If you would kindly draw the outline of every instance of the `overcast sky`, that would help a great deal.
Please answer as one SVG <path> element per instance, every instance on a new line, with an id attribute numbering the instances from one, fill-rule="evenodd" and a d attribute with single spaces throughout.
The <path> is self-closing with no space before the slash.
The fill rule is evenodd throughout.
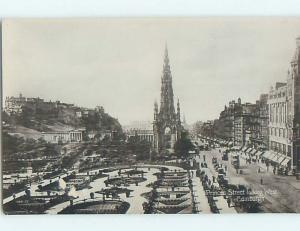
<path id="1" fill-rule="evenodd" d="M 188 123 L 217 118 L 229 100 L 240 98 L 245 102 L 255 102 L 261 93 L 267 93 L 272 85 L 277 81 L 285 81 L 288 68 L 296 46 L 295 40 L 300 34 L 300 18 L 264 18 L 200 18 L 196 19 L 180 18 L 109 19 L 29 20 L 13 20 L 5 21 L 3 27 L 3 83 L 4 97 L 21 94 L 27 97 L 39 97 L 49 100 L 59 100 L 85 107 L 104 106 L 105 110 L 118 119 L 124 125 L 137 120 L 153 120 L 153 103 L 160 100 L 160 80 L 162 71 L 164 47 L 167 41 L 173 81 L 174 96 L 180 98 L 182 115 L 184 113 Z"/>

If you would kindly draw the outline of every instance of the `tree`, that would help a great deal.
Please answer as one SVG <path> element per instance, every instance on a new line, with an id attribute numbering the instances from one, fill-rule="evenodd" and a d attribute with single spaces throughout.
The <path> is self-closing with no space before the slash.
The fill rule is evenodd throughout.
<path id="1" fill-rule="evenodd" d="M 127 148 L 129 150 L 137 156 L 137 160 L 146 160 L 150 159 L 150 153 L 151 145 L 148 141 L 144 140 L 139 140 L 138 136 L 133 136 L 128 139 Z"/>
<path id="2" fill-rule="evenodd" d="M 189 153 L 189 151 L 194 149 L 194 146 L 188 136 L 188 133 L 185 131 L 184 130 L 181 134 L 181 138 L 177 140 L 174 147 L 176 155 L 179 157 L 182 157 L 187 158 Z"/>

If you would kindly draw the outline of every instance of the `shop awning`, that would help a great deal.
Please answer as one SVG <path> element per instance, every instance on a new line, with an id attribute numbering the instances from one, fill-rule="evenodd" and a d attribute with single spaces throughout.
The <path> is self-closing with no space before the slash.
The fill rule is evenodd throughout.
<path id="1" fill-rule="evenodd" d="M 259 151 L 253 148 L 251 152 L 249 153 L 252 155 L 256 155 L 254 154 L 258 152 Z"/>
<path id="2" fill-rule="evenodd" d="M 241 147 L 237 146 L 233 146 L 232 149 L 235 150 L 241 150 Z"/>
<path id="3" fill-rule="evenodd" d="M 284 160 L 286 156 L 281 154 L 277 155 L 279 156 L 277 160 L 277 163 L 280 164 L 281 164 L 283 160 Z"/>
<path id="4" fill-rule="evenodd" d="M 251 152 L 253 149 L 254 148 L 250 148 L 245 152 L 247 153 L 251 153 Z"/>
<path id="5" fill-rule="evenodd" d="M 284 160 L 282 161 L 281 165 L 283 166 L 287 166 L 289 162 L 291 159 L 291 158 L 286 156 Z"/>
<path id="6" fill-rule="evenodd" d="M 265 153 L 261 151 L 258 151 L 254 154 L 259 157 Z"/>
<path id="7" fill-rule="evenodd" d="M 269 151 L 266 151 L 263 155 L 264 158 L 269 159 L 269 157 L 273 154 Z"/>
<path id="8" fill-rule="evenodd" d="M 248 151 L 249 154 L 253 154 L 257 151 L 256 150 L 255 148 L 250 148 L 252 149 Z"/>
<path id="9" fill-rule="evenodd" d="M 278 156 L 276 153 L 271 153 L 273 154 L 269 157 L 269 161 L 270 160 L 274 162 L 277 162 Z"/>
<path id="10" fill-rule="evenodd" d="M 247 147 L 245 147 L 241 150 L 244 152 L 249 148 Z"/>

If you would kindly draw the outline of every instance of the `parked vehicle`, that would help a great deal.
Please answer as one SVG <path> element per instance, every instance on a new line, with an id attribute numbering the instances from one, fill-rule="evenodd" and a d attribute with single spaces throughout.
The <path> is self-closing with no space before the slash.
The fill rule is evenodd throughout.
<path id="1" fill-rule="evenodd" d="M 227 161 L 228 161 L 228 153 L 226 152 L 224 152 L 222 156 L 222 160 Z"/>
<path id="2" fill-rule="evenodd" d="M 212 159 L 212 164 L 217 164 L 217 159 L 218 158 L 214 157 Z"/>
<path id="3" fill-rule="evenodd" d="M 233 155 L 231 161 L 231 163 L 237 170 L 240 166 L 240 162 L 239 155 Z"/>
<path id="4" fill-rule="evenodd" d="M 218 174 L 217 181 L 221 187 L 226 187 L 228 184 L 228 178 L 224 175 L 226 174 Z"/>
<path id="5" fill-rule="evenodd" d="M 221 174 L 226 175 L 225 170 L 222 168 L 218 168 L 218 174 Z"/>

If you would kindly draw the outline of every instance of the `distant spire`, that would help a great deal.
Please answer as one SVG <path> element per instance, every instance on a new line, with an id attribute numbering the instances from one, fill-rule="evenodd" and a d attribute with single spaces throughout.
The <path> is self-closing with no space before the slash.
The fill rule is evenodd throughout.
<path id="1" fill-rule="evenodd" d="M 164 61 L 164 65 L 165 67 L 169 66 L 169 62 L 168 51 L 167 43 L 166 42 L 165 47 Z"/>
<path id="2" fill-rule="evenodd" d="M 155 99 L 154 106 L 154 120 L 158 119 L 157 118 L 158 112 L 158 105 L 156 100 Z"/>
<path id="3" fill-rule="evenodd" d="M 177 98 L 177 118 L 179 122 L 180 120 L 180 105 L 179 98 Z"/>
<path id="4" fill-rule="evenodd" d="M 292 66 L 297 65 L 298 61 L 299 63 L 300 57 L 300 37 L 297 37 L 296 40 L 296 50 L 291 62 Z"/>
<path id="5" fill-rule="evenodd" d="M 156 100 L 155 99 L 154 106 L 154 110 L 157 111 L 158 111 L 158 105 Z"/>
<path id="6" fill-rule="evenodd" d="M 167 40 L 165 43 L 165 54 L 169 55 L 168 54 L 168 51 Z"/>

